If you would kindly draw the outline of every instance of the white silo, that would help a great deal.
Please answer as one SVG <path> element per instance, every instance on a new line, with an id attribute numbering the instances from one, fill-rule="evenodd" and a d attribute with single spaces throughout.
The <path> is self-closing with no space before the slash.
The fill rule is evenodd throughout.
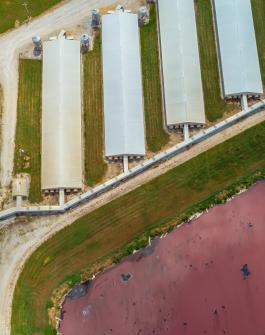
<path id="1" fill-rule="evenodd" d="M 88 34 L 85 33 L 81 35 L 81 51 L 84 52 L 85 52 L 89 50 L 90 38 Z"/>
<path id="2" fill-rule="evenodd" d="M 42 42 L 40 36 L 33 36 L 32 39 L 32 41 L 35 47 L 40 48 L 42 46 Z"/>
<path id="3" fill-rule="evenodd" d="M 141 6 L 138 11 L 138 20 L 140 25 L 144 25 L 149 23 L 149 9 L 145 6 Z"/>

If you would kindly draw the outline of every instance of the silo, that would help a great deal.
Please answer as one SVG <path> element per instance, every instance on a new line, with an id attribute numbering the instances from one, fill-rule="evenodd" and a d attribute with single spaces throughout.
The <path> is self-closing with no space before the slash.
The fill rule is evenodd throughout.
<path id="1" fill-rule="evenodd" d="M 32 41 L 34 45 L 34 46 L 40 48 L 42 46 L 42 42 L 40 36 L 34 36 L 32 37 Z"/>
<path id="2" fill-rule="evenodd" d="M 139 8 L 138 15 L 138 20 L 140 25 L 144 25 L 148 23 L 149 23 L 149 11 L 147 7 L 146 6 L 142 6 Z"/>
<path id="3" fill-rule="evenodd" d="M 96 9 L 92 10 L 92 24 L 91 22 L 92 28 L 97 28 L 101 26 L 101 15 L 99 9 Z"/>
<path id="4" fill-rule="evenodd" d="M 81 35 L 81 51 L 84 52 L 88 51 L 89 49 L 90 39 L 88 34 L 85 33 Z"/>

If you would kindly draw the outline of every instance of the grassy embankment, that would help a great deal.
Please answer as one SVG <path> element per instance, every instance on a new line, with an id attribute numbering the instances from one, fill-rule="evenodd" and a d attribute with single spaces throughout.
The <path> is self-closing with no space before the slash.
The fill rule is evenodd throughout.
<path id="1" fill-rule="evenodd" d="M 258 48 L 259 56 L 263 86 L 265 86 L 265 46 L 264 42 L 265 30 L 265 19 L 264 21 L 265 13 L 265 1 L 263 0 L 251 0 L 252 6 L 253 16 L 256 35 L 257 44 Z"/>
<path id="2" fill-rule="evenodd" d="M 84 125 L 85 147 L 85 181 L 87 185 L 92 186 L 97 183 L 100 182 L 106 171 L 108 165 L 104 162 L 103 153 L 103 116 L 102 75 L 101 52 L 101 37 L 97 36 L 95 40 L 93 51 L 90 52 L 83 56 L 84 80 L 83 94 L 84 114 Z"/>
<path id="3" fill-rule="evenodd" d="M 19 89 L 17 107 L 17 117 L 16 138 L 14 167 L 14 173 L 26 173 L 30 174 L 31 178 L 29 200 L 34 203 L 42 201 L 41 190 L 41 110 L 41 96 L 42 74 L 42 62 L 34 60 L 20 60 L 19 67 Z"/>
<path id="4" fill-rule="evenodd" d="M 156 14 L 156 7 L 153 5 L 150 12 L 150 23 L 140 28 L 141 46 L 142 70 L 143 79 L 144 101 L 145 114 L 146 134 L 147 145 L 149 150 L 156 152 L 160 150 L 169 140 L 169 136 L 164 128 L 164 124 L 162 106 L 160 67 L 158 37 Z"/>
<path id="5" fill-rule="evenodd" d="M 29 258 L 17 283 L 14 296 L 12 318 L 12 335 L 53 334 L 48 324 L 47 309 L 49 298 L 52 292 L 58 285 L 66 280 L 75 281 L 80 278 L 80 273 L 84 270 L 88 270 L 93 263 L 104 256 L 111 255 L 112 259 L 118 260 L 138 246 L 148 242 L 148 235 L 154 236 L 164 230 L 168 230 L 196 211 L 201 210 L 221 201 L 232 194 L 243 184 L 249 184 L 261 177 L 260 170 L 265 177 L 265 122 L 219 145 L 148 183 L 80 219 L 60 232 L 44 244 Z"/>
<path id="6" fill-rule="evenodd" d="M 17 20 L 21 23 L 27 20 L 28 15 L 26 9 L 22 4 L 26 2 L 28 5 L 27 7 L 31 18 L 39 15 L 53 6 L 57 4 L 63 0 L 29 0 L 25 1 L 11 0 L 0 0 L 0 13 L 1 17 L 0 26 L 0 34 L 6 31 L 15 27 L 15 21 Z"/>
<path id="7" fill-rule="evenodd" d="M 208 121 L 213 122 L 223 117 L 224 114 L 238 108 L 235 105 L 226 103 L 221 97 L 221 93 L 217 53 L 215 39 L 212 10 L 211 4 L 211 0 L 195 0 L 196 17 L 199 46 L 202 77 L 204 95 L 206 118 L 207 116 Z"/>

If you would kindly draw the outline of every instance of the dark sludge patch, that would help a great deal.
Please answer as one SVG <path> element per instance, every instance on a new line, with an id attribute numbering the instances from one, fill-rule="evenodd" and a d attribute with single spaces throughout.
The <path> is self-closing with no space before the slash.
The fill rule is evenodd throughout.
<path id="1" fill-rule="evenodd" d="M 129 273 L 127 274 L 121 274 L 121 279 L 124 283 L 125 282 L 129 281 L 132 277 L 133 276 Z"/>
<path id="2" fill-rule="evenodd" d="M 91 281 L 90 280 L 81 284 L 76 285 L 68 294 L 67 297 L 68 298 L 71 300 L 76 300 L 86 295 L 91 285 Z"/>
<path id="3" fill-rule="evenodd" d="M 151 242 L 152 243 L 139 251 L 134 255 L 132 260 L 138 262 L 143 258 L 150 256 L 155 250 L 158 244 L 159 244 L 160 238 L 156 238 Z"/>
<path id="4" fill-rule="evenodd" d="M 248 264 L 244 264 L 240 271 L 243 273 L 244 279 L 245 279 L 250 276 L 251 273 L 250 272 L 248 266 Z"/>

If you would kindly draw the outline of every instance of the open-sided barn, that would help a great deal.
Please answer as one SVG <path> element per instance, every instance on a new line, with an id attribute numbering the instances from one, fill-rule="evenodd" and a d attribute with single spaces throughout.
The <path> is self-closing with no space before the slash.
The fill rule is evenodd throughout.
<path id="1" fill-rule="evenodd" d="M 162 59 L 163 80 L 166 120 L 168 127 L 187 124 L 200 125 L 205 123 L 205 117 L 203 93 L 197 33 L 195 15 L 194 0 L 158 0 L 160 36 Z"/>
<path id="2" fill-rule="evenodd" d="M 81 115 L 81 91 L 80 68 L 80 42 L 63 38 L 52 41 L 45 42 L 43 46 L 43 85 L 42 89 L 43 93 L 42 104 L 42 149 L 41 172 L 41 181 L 43 190 L 67 189 L 82 189 L 82 158 Z"/>
<path id="3" fill-rule="evenodd" d="M 103 57 L 104 109 L 105 131 L 105 155 L 108 157 L 141 156 L 145 155 L 145 141 L 143 99 L 141 69 L 138 20 L 137 15 L 120 10 L 110 14 L 104 15 L 102 21 L 102 37 Z"/>
<path id="4" fill-rule="evenodd" d="M 214 8 L 217 40 L 219 56 L 220 70 L 222 78 L 223 94 L 225 98 L 246 95 L 262 95 L 263 91 L 257 47 L 250 0 L 213 0 Z"/>

